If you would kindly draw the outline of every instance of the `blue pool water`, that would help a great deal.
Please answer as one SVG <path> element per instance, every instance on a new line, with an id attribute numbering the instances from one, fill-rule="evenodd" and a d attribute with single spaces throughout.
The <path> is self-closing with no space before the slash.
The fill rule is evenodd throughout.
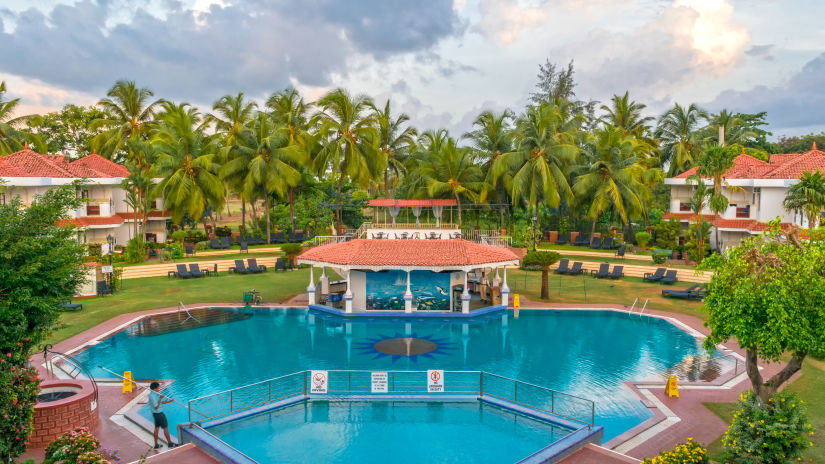
<path id="1" fill-rule="evenodd" d="M 245 320 L 152 336 L 135 336 L 123 331 L 75 355 L 100 378 L 112 377 L 95 366 L 101 365 L 116 372 L 131 370 L 135 378 L 176 379 L 164 392 L 182 402 L 205 395 L 306 369 L 409 370 L 437 369 L 454 370 L 481 370 L 536 384 L 596 401 L 595 424 L 604 426 L 606 441 L 649 418 L 651 413 L 622 382 L 643 379 L 681 361 L 685 356 L 700 354 L 701 346 L 693 337 L 664 320 L 608 311 L 521 311 L 519 319 L 512 312 L 492 314 L 468 320 L 431 318 L 344 318 L 304 309 L 275 309 L 256 312 Z M 372 349 L 375 340 L 413 334 L 436 341 L 439 349 L 418 357 L 393 357 Z M 185 408 L 170 404 L 166 411 L 172 425 L 188 420 Z"/>
<path id="2" fill-rule="evenodd" d="M 210 432 L 259 462 L 299 463 L 308 461 L 350 463 L 392 462 L 397 464 L 431 462 L 448 463 L 502 463 L 519 461 L 571 432 L 572 431 L 477 401 L 460 403 L 420 403 L 379 401 L 363 402 L 339 402 L 314 401 L 301 403 L 246 419 L 209 428 Z"/>

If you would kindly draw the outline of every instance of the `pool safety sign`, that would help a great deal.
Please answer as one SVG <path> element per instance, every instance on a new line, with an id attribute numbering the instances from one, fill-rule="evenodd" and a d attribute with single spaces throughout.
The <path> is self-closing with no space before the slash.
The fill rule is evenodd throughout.
<path id="1" fill-rule="evenodd" d="M 427 379 L 428 393 L 444 393 L 444 370 L 427 370 Z"/>
<path id="2" fill-rule="evenodd" d="M 388 393 L 388 372 L 371 372 L 371 393 Z"/>
<path id="3" fill-rule="evenodd" d="M 328 394 L 328 371 L 318 371 L 312 370 L 310 376 L 310 394 Z"/>

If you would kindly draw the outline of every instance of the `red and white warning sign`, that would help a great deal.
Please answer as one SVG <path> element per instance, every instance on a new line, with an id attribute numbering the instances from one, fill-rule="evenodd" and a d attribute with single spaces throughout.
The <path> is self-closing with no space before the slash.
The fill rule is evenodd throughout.
<path id="1" fill-rule="evenodd" d="M 328 371 L 317 371 L 313 370 L 310 374 L 310 394 L 328 394 Z"/>
<path id="2" fill-rule="evenodd" d="M 440 393 L 444 392 L 444 370 L 427 370 L 428 393 Z"/>

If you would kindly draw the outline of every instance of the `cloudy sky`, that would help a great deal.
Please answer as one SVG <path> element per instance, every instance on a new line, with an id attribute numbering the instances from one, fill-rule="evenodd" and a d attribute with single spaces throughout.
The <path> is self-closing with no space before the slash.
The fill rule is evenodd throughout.
<path id="1" fill-rule="evenodd" d="M 31 0 L 0 0 L 0 80 L 6 80 L 10 97 L 22 97 L 21 113 L 50 111 L 67 103 L 92 104 L 118 79 L 127 78 L 154 90 L 157 96 L 209 108 L 220 95 L 241 91 L 258 100 L 272 92 L 292 84 L 310 100 L 337 86 L 369 94 L 381 103 L 391 97 L 395 109 L 407 112 L 417 127 L 466 131 L 481 109 L 522 108 L 535 84 L 538 65 L 547 59 L 560 65 L 574 59 L 579 98 L 606 100 L 629 89 L 632 98 L 646 104 L 654 117 L 674 103 L 697 102 L 709 110 L 766 111 L 775 135 L 825 131 L 825 29 L 820 25 L 825 9 L 823 0 L 421 0 Z"/>

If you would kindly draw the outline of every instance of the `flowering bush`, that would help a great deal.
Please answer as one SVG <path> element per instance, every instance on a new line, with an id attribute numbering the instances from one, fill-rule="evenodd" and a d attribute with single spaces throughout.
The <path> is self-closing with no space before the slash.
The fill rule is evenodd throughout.
<path id="1" fill-rule="evenodd" d="M 37 400 L 39 382 L 36 371 L 31 368 L 25 367 L 25 355 L 30 347 L 31 343 L 27 336 L 23 341 L 15 343 L 15 349 L 0 355 L 0 385 L 4 386 L 0 390 L 0 456 L 6 459 L 17 456 L 25 451 L 31 431 L 33 416 L 33 407 Z"/>
<path id="2" fill-rule="evenodd" d="M 804 401 L 798 398 L 794 393 L 778 392 L 764 404 L 758 397 L 749 391 L 740 395 L 739 408 L 735 413 L 729 430 L 724 434 L 722 442 L 727 454 L 727 461 L 734 464 L 773 463 L 790 462 L 802 456 L 802 450 L 814 444 L 807 438 L 814 434 L 812 426 L 808 422 Z"/>
<path id="3" fill-rule="evenodd" d="M 45 451 L 45 459 L 42 464 L 111 464 L 119 461 L 117 453 L 108 450 L 102 449 L 98 440 L 86 428 L 80 427 L 65 433 L 60 437 L 48 445 Z"/>
<path id="4" fill-rule="evenodd" d="M 650 459 L 645 459 L 641 464 L 709 464 L 710 462 L 706 449 L 689 437 L 686 442 L 678 444 L 673 451 L 666 452 L 657 457 Z"/>

